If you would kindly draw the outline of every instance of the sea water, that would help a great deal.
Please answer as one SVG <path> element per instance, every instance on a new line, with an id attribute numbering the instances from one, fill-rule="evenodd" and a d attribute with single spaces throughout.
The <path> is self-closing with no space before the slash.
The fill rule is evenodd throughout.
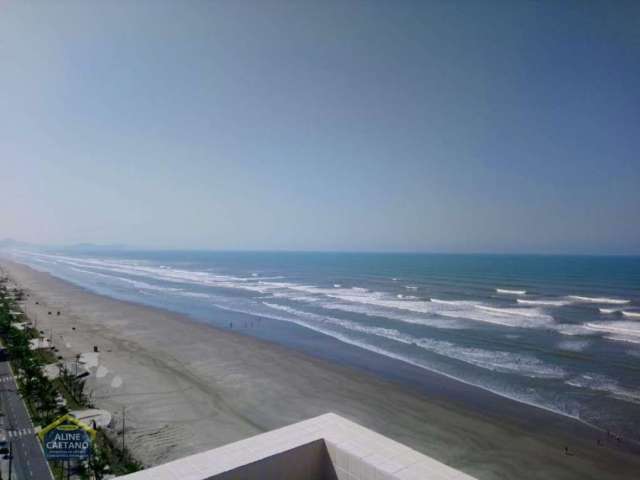
<path id="1" fill-rule="evenodd" d="M 390 378 L 399 378 L 404 365 L 412 367 L 412 382 L 420 383 L 420 372 L 436 372 L 509 398 L 570 416 L 635 440 L 640 439 L 640 320 L 636 319 L 640 300 L 640 257 L 530 256 L 347 253 L 124 251 L 64 251 L 12 252 L 13 258 L 101 294 L 185 313 L 197 320 L 299 349 L 313 355 L 350 364 Z"/>

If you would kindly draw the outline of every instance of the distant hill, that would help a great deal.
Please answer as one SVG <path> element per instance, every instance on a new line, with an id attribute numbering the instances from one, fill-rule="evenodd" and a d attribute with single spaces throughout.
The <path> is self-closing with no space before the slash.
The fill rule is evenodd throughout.
<path id="1" fill-rule="evenodd" d="M 68 251 L 88 253 L 93 252 L 110 251 L 125 250 L 131 248 L 123 244 L 105 244 L 81 243 L 69 245 L 56 246 L 54 245 L 41 245 L 20 241 L 10 238 L 6 238 L 1 240 L 0 241 L 0 249 L 24 249 L 46 251 Z"/>
<path id="2" fill-rule="evenodd" d="M 106 251 L 125 250 L 131 248 L 123 244 L 104 244 L 82 243 L 77 244 L 70 245 L 57 248 L 60 250 L 68 250 L 78 252 L 95 252 Z"/>
<path id="3" fill-rule="evenodd" d="M 0 240 L 0 248 L 31 248 L 36 247 L 36 245 L 25 242 L 20 241 L 10 238 L 6 238 L 2 240 Z"/>

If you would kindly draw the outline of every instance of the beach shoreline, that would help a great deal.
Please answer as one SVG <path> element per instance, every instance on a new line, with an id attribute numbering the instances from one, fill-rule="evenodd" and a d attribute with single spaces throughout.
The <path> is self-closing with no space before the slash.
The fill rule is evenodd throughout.
<path id="1" fill-rule="evenodd" d="M 92 351 L 94 344 L 100 350 L 87 385 L 97 406 L 112 411 L 118 425 L 122 408 L 126 408 L 128 448 L 146 465 L 153 465 L 215 447 L 265 431 L 331 411 L 351 419 L 478 478 L 628 478 L 631 473 L 640 471 L 640 456 L 614 446 L 596 447 L 596 431 L 567 418 L 506 399 L 496 399 L 488 392 L 480 393 L 469 387 L 470 394 L 479 397 L 477 409 L 465 409 L 459 401 L 434 392 L 420 391 L 343 365 L 339 365 L 245 335 L 196 322 L 180 314 L 102 296 L 26 266 L 0 258 L 0 268 L 30 294 L 26 310 L 48 336 L 52 331 L 54 342 L 65 358 Z M 496 408 L 483 413 L 483 406 L 495 403 L 511 411 L 500 418 Z M 433 373 L 434 382 L 456 382 L 450 380 Z M 564 445 L 569 445 L 573 455 L 563 455 Z M 522 422 L 514 420 L 521 414 Z"/>

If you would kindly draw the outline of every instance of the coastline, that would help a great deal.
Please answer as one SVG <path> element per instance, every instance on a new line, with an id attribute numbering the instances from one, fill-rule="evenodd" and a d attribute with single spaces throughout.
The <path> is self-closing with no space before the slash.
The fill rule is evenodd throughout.
<path id="1" fill-rule="evenodd" d="M 159 309 L 101 296 L 23 265 L 0 259 L 1 268 L 30 294 L 26 313 L 38 319 L 38 327 L 48 333 L 53 329 L 54 342 L 66 359 L 99 346 L 100 354 L 86 389 L 93 392 L 96 405 L 114 412 L 117 425 L 122 407 L 126 407 L 128 448 L 146 465 L 158 464 L 331 411 L 342 415 L 481 479 L 506 478 L 628 478 L 631 473 L 640 471 L 640 456 L 610 447 L 596 447 L 595 438 L 576 434 L 592 431 L 567 418 L 494 396 L 465 385 L 446 384 L 456 380 L 432 378 L 447 385 L 443 393 L 418 391 L 349 367 L 313 358 L 303 353 L 237 333 L 198 323 L 184 316 Z M 510 413 L 501 419 L 495 412 L 483 414 L 481 409 L 463 409 L 460 402 L 446 399 L 448 388 L 478 396 L 481 403 L 509 406 Z M 574 455 L 563 456 L 564 445 L 569 445 Z M 61 316 L 47 314 L 60 309 Z M 521 414 L 523 422 L 512 420 Z"/>

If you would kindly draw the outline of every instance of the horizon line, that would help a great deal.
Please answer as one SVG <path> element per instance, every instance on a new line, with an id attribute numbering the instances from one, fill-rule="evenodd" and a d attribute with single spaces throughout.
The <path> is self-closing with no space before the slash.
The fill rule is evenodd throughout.
<path id="1" fill-rule="evenodd" d="M 109 251 L 109 249 L 122 251 L 175 252 L 205 252 L 228 253 L 302 253 L 333 254 L 376 254 L 399 255 L 461 255 L 512 256 L 547 256 L 602 257 L 640 257 L 640 252 L 634 253 L 607 253 L 597 252 L 581 253 L 561 251 L 555 252 L 520 251 L 510 252 L 486 251 L 408 250 L 364 250 L 342 249 L 307 249 L 231 248 L 189 247 L 160 247 L 120 244 L 105 244 L 83 243 L 55 245 L 40 245 L 27 242 L 16 242 L 23 243 L 22 247 L 28 247 L 46 249 L 80 249 Z M 0 245 L 0 250 L 4 249 Z"/>

